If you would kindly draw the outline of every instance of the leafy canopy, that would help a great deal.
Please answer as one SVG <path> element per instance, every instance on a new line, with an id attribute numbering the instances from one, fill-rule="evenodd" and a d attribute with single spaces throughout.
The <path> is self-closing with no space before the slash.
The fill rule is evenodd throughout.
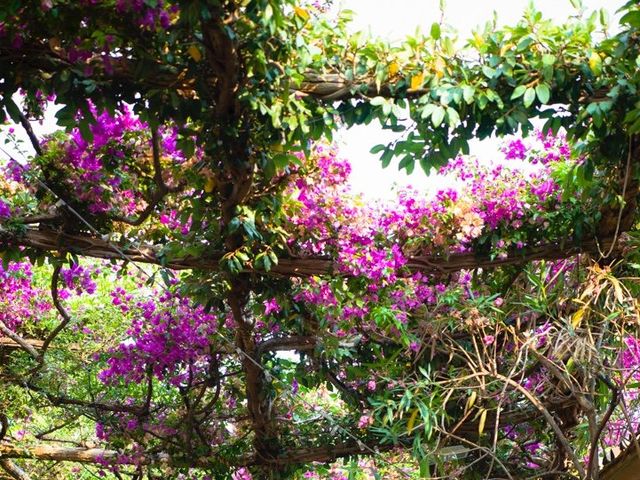
<path id="1" fill-rule="evenodd" d="M 90 477 L 175 478 L 429 478 L 537 477 L 547 474 L 596 479 L 613 447 L 634 438 L 638 423 L 637 236 L 640 11 L 634 1 L 623 5 L 618 33 L 611 35 L 603 12 L 555 25 L 531 7 L 514 27 L 487 26 L 462 45 L 443 23 L 398 45 L 348 32 L 350 11 L 328 16 L 321 5 L 284 0 L 207 1 L 115 0 L 9 1 L 0 11 L 0 113 L 27 133 L 34 153 L 26 158 L 6 158 L 0 188 L 0 244 L 2 248 L 0 336 L 0 467 L 9 474 L 47 478 Z M 336 128 L 375 122 L 398 134 L 392 144 L 372 146 L 384 166 L 441 173 L 454 181 L 430 197 L 402 190 L 392 202 L 367 203 L 348 190 L 349 165 L 331 143 Z M 504 159 L 484 164 L 467 155 L 469 139 L 519 134 L 503 144 Z M 39 139 L 30 124 L 55 104 L 59 131 Z M 20 144 L 13 126 L 2 130 L 7 143 Z M 533 118 L 544 119 L 543 130 L 533 132 Z"/>

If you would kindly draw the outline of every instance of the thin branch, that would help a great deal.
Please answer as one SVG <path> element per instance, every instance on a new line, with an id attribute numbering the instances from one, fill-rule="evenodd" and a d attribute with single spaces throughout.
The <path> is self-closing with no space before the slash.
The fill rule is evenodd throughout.
<path id="1" fill-rule="evenodd" d="M 34 434 L 34 437 L 41 440 L 46 440 L 44 437 L 59 430 L 64 428 L 72 423 L 78 419 L 81 415 L 75 415 L 70 419 L 63 422 L 63 423 L 50 428 L 44 431 Z"/>
<path id="2" fill-rule="evenodd" d="M 39 361 L 41 357 L 40 355 L 34 347 L 28 340 L 24 339 L 19 335 L 7 327 L 5 323 L 0 319 L 0 331 L 9 338 L 17 344 L 24 350 L 28 353 L 35 359 Z"/>
<path id="3" fill-rule="evenodd" d="M 171 191 L 164 182 L 162 172 L 162 167 L 160 161 L 160 148 L 157 128 L 151 128 L 152 146 L 152 153 L 154 172 L 155 191 L 151 196 L 145 209 L 135 219 L 121 216 L 114 216 L 110 218 L 115 221 L 125 223 L 132 226 L 140 226 L 149 217 L 155 208 L 166 195 Z"/>
<path id="4" fill-rule="evenodd" d="M 570 456 L 575 468 L 578 472 L 581 478 L 586 478 L 584 469 L 582 465 L 570 445 L 568 440 L 551 414 L 543 404 L 528 390 L 517 382 L 498 373 L 494 373 L 493 376 L 500 380 L 508 383 L 523 394 L 542 414 L 555 433 L 557 438 L 562 445 L 568 455 Z"/>
<path id="5" fill-rule="evenodd" d="M 594 478 L 598 479 L 598 472 L 593 470 L 597 463 L 598 442 L 601 435 L 610 418 L 618 404 L 619 400 L 619 389 L 608 379 L 602 375 L 600 377 L 603 382 L 608 387 L 612 394 L 607 410 L 599 423 L 595 434 L 591 440 L 591 446 L 589 456 L 589 461 L 587 471 L 587 478 L 591 478 L 592 472 L 596 474 Z"/>
<path id="6" fill-rule="evenodd" d="M 19 223 L 27 225 L 34 224 L 38 224 L 46 222 L 53 222 L 58 221 L 63 219 L 63 216 L 55 214 L 39 214 L 37 215 L 33 215 L 22 217 L 12 217 L 12 219 Z"/>
<path id="7" fill-rule="evenodd" d="M 152 400 L 153 396 L 153 372 L 152 365 L 149 365 L 147 373 L 147 390 L 146 397 L 144 405 L 144 409 L 145 415 L 149 415 Z"/>
<path id="8" fill-rule="evenodd" d="M 59 278 L 62 266 L 58 264 L 54 269 L 51 281 L 51 290 L 52 300 L 56 309 L 62 317 L 62 320 L 43 342 L 41 353 L 41 357 L 43 361 L 47 349 L 52 342 L 57 336 L 71 321 L 71 317 L 64 308 L 59 297 Z"/>
<path id="9" fill-rule="evenodd" d="M 117 460 L 122 464 L 151 465 L 169 465 L 178 467 L 205 468 L 219 465 L 219 460 L 214 455 L 194 459 L 173 457 L 165 452 L 149 453 L 142 454 L 133 458 L 126 457 L 122 458 L 117 451 L 97 448 L 67 447 L 44 445 L 17 446 L 6 444 L 0 444 L 0 457 L 5 459 L 18 458 L 71 462 L 104 465 L 105 462 L 112 462 Z M 269 464 L 274 465 L 285 465 L 315 462 L 330 462 L 339 458 L 357 455 L 371 455 L 391 450 L 396 447 L 390 444 L 364 443 L 349 442 L 340 444 L 298 449 L 284 452 L 276 457 L 268 458 L 257 457 L 252 455 L 239 458 L 235 466 L 239 467 L 245 466 Z M 368 447 L 372 453 L 363 447 Z"/>
<path id="10" fill-rule="evenodd" d="M 15 480 L 31 480 L 31 478 L 28 474 L 12 461 L 8 459 L 0 459 L 0 467 Z"/>
<path id="11" fill-rule="evenodd" d="M 8 420 L 7 416 L 3 413 L 0 413 L 0 440 L 1 442 L 4 438 L 8 430 Z"/>
<path id="12" fill-rule="evenodd" d="M 37 138 L 29 121 L 21 110 L 19 110 L 19 119 L 22 126 L 28 136 L 33 148 L 38 156 L 43 156 L 43 151 Z"/>
<path id="13" fill-rule="evenodd" d="M 69 397 L 62 395 L 57 395 L 47 392 L 42 388 L 32 383 L 23 381 L 13 376 L 5 376 L 12 383 L 21 386 L 29 390 L 43 395 L 53 406 L 66 405 L 70 405 L 88 408 L 100 411 L 106 411 L 118 413 L 125 412 L 140 416 L 144 413 L 144 409 L 138 406 L 113 403 L 105 403 L 93 401 L 88 401 Z"/>

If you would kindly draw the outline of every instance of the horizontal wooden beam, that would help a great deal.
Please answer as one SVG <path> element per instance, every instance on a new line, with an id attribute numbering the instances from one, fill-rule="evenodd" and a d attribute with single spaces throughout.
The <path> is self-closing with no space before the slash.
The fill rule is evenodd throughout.
<path id="1" fill-rule="evenodd" d="M 640 455 L 638 451 L 638 448 L 632 441 L 629 446 L 624 450 L 610 463 L 604 466 L 601 471 L 598 478 L 601 480 L 637 480 L 640 476 Z"/>
<path id="2" fill-rule="evenodd" d="M 220 263 L 223 253 L 219 252 L 205 257 L 186 257 L 169 259 L 163 258 L 159 247 L 146 245 L 134 246 L 111 243 L 99 237 L 82 234 L 67 234 L 52 230 L 31 228 L 19 234 L 0 228 L 0 248 L 17 247 L 26 247 L 43 252 L 57 252 L 64 251 L 81 256 L 105 259 L 117 259 L 150 264 L 160 265 L 173 270 L 197 269 L 204 270 L 220 270 Z M 609 251 L 614 241 L 612 237 L 600 239 L 593 239 L 577 243 L 550 243 L 511 251 L 505 258 L 495 258 L 487 254 L 463 253 L 448 255 L 414 256 L 409 258 L 407 266 L 411 271 L 417 272 L 449 274 L 462 270 L 485 269 L 511 265 L 519 265 L 538 260 L 556 260 L 570 257 L 579 254 L 588 254 L 599 257 L 601 251 Z M 337 266 L 332 259 L 322 256 L 280 258 L 278 264 L 272 267 L 270 274 L 292 277 L 307 277 L 337 273 Z M 618 239 L 612 250 L 618 251 L 624 247 L 624 239 Z"/>
<path id="3" fill-rule="evenodd" d="M 108 72 L 104 69 L 104 56 L 100 54 L 88 59 L 85 64 L 93 67 L 91 78 L 102 84 L 133 85 L 140 89 L 170 89 L 178 94 L 189 95 L 197 88 L 195 80 L 189 77 L 187 70 L 177 71 L 175 67 L 133 58 L 113 56 L 109 59 L 110 68 Z M 356 97 L 369 96 L 417 96 L 427 93 L 427 89 L 402 89 L 402 95 L 393 95 L 397 89 L 394 80 L 377 86 L 375 78 L 359 78 L 357 83 L 338 73 L 326 73 L 309 71 L 305 73 L 302 81 L 297 85 L 292 85 L 292 89 L 299 95 L 308 96 L 327 101 L 345 100 Z M 30 43 L 20 50 L 13 48 L 10 41 L 0 41 L 0 63 L 8 64 L 24 78 L 33 75 L 40 76 L 44 73 L 52 74 L 73 68 L 75 66 L 66 60 L 66 55 L 63 51 L 54 52 L 46 41 Z M 141 63 L 145 63 L 145 69 L 138 68 Z"/>
<path id="4" fill-rule="evenodd" d="M 166 453 L 143 454 L 135 459 L 125 455 L 120 455 L 118 451 L 99 448 L 71 447 L 51 445 L 27 445 L 23 446 L 7 444 L 0 444 L 0 459 L 19 459 L 82 463 L 100 465 L 108 464 L 163 465 L 179 467 L 184 466 L 195 468 L 207 468 L 213 466 L 217 463 L 215 458 L 194 458 L 190 459 L 174 458 Z M 283 465 L 316 462 L 329 462 L 339 458 L 358 454 L 369 455 L 373 452 L 383 452 L 392 449 L 394 445 L 382 445 L 359 442 L 350 442 L 345 444 L 329 445 L 291 450 L 272 458 L 268 458 L 249 456 L 239 458 L 235 467 L 239 468 L 245 466 L 270 464 Z"/>
<path id="5" fill-rule="evenodd" d="M 8 337 L 0 337 L 0 350 L 10 350 L 19 349 L 22 347 L 16 341 Z M 42 340 L 32 339 L 24 339 L 22 340 L 28 344 L 36 350 L 42 349 L 43 342 Z"/>

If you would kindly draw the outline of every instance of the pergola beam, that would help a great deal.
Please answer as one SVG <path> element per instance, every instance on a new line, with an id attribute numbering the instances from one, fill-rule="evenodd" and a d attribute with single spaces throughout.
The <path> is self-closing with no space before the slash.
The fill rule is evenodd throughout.
<path id="1" fill-rule="evenodd" d="M 91 258 L 126 260 L 142 263 L 159 265 L 173 270 L 198 269 L 216 271 L 221 269 L 220 263 L 223 253 L 213 253 L 205 257 L 187 257 L 168 259 L 164 258 L 160 247 L 147 245 L 136 246 L 113 243 L 98 237 L 84 234 L 68 234 L 53 230 L 31 228 L 21 233 L 16 233 L 0 228 L 0 248 L 17 247 L 27 247 L 42 252 L 67 252 Z M 451 274 L 461 270 L 485 269 L 513 265 L 519 265 L 538 260 L 557 260 L 571 257 L 580 254 L 588 254 L 598 257 L 600 252 L 607 251 L 613 246 L 613 251 L 619 251 L 625 246 L 621 238 L 608 237 L 588 240 L 579 243 L 563 242 L 548 243 L 537 246 L 513 250 L 504 258 L 494 258 L 489 254 L 463 253 L 455 253 L 448 256 L 440 255 L 425 255 L 409 257 L 407 267 L 412 271 L 417 272 Z M 302 256 L 298 257 L 279 258 L 278 265 L 273 266 L 269 273 L 290 277 L 303 277 L 338 274 L 337 266 L 333 260 L 325 256 Z M 260 273 L 267 272 L 255 270 Z"/>

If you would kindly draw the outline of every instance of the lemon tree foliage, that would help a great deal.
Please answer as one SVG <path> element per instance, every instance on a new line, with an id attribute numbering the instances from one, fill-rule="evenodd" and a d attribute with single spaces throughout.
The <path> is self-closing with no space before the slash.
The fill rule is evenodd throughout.
<path id="1" fill-rule="evenodd" d="M 635 1 L 620 4 L 620 25 L 609 26 L 606 12 L 580 13 L 560 26 L 545 19 L 531 6 L 514 26 L 488 25 L 463 42 L 443 22 L 396 45 L 349 31 L 351 12 L 290 0 L 29 0 L 6 0 L 0 9 L 0 113 L 4 118 L 0 197 L 0 383 L 0 473 L 11 478 L 169 478 L 173 479 L 252 478 L 610 478 L 631 453 L 611 462 L 612 455 L 636 441 L 640 412 L 638 390 L 640 358 L 637 205 L 640 147 L 640 11 Z M 407 188 L 388 202 L 367 202 L 349 190 L 350 165 L 331 142 L 338 128 L 373 123 L 396 133 L 393 143 L 371 146 L 383 166 L 437 173 L 454 181 L 429 196 Z M 503 136 L 502 157 L 483 163 L 469 156 L 469 140 Z M 53 110 L 60 130 L 40 137 L 32 125 Z"/>

